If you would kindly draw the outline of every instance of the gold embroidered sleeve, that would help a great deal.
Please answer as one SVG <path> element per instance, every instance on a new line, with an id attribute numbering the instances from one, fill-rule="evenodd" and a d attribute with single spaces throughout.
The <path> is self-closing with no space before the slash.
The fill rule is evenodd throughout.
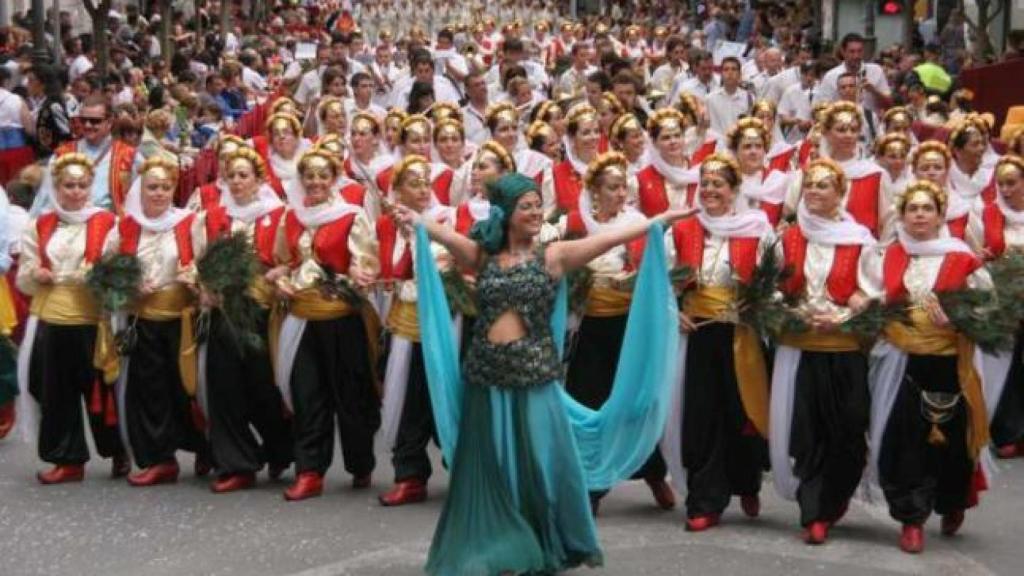
<path id="1" fill-rule="evenodd" d="M 379 274 L 380 268 L 378 256 L 378 244 L 374 227 L 364 211 L 360 211 L 356 216 L 349 234 L 348 245 L 351 257 L 350 266 L 374 272 Z"/>
<path id="2" fill-rule="evenodd" d="M 16 280 L 16 284 L 19 290 L 29 296 L 34 295 L 40 287 L 33 277 L 34 272 L 39 268 L 40 264 L 36 219 L 31 219 L 26 227 L 21 239 L 22 248 Z"/>

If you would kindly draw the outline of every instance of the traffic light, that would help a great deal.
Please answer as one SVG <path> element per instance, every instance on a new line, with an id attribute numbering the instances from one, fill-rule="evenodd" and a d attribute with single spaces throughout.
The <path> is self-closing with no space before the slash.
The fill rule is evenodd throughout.
<path id="1" fill-rule="evenodd" d="M 905 9 L 904 0 L 880 0 L 878 12 L 880 15 L 889 16 L 901 15 Z"/>

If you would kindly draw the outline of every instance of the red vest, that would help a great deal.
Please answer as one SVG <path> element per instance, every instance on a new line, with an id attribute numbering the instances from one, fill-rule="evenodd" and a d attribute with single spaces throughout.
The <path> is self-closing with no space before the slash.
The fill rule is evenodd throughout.
<path id="1" fill-rule="evenodd" d="M 846 208 L 856 221 L 869 229 L 876 238 L 879 236 L 879 198 L 881 186 L 881 171 L 855 179 L 851 179 Z"/>
<path id="2" fill-rule="evenodd" d="M 472 227 L 476 222 L 469 208 L 469 204 L 467 202 L 463 202 L 456 208 L 455 228 L 457 232 L 467 237 Z"/>
<path id="3" fill-rule="evenodd" d="M 174 227 L 174 231 L 180 266 L 190 266 L 194 258 L 191 236 L 191 227 L 196 214 L 190 214 Z M 118 229 L 120 237 L 120 254 L 135 255 L 138 249 L 143 228 L 133 219 L 129 216 L 124 216 L 118 223 Z"/>
<path id="4" fill-rule="evenodd" d="M 652 164 L 637 172 L 639 209 L 645 216 L 652 217 L 667 211 L 669 207 L 669 201 L 667 195 L 665 178 Z M 687 205 L 692 205 L 698 184 L 694 183 L 687 186 L 687 196 L 686 201 Z"/>
<path id="5" fill-rule="evenodd" d="M 351 182 L 343 187 L 339 192 L 339 194 L 347 203 L 362 207 L 364 206 L 365 198 L 365 190 L 362 185 L 355 182 Z"/>
<path id="6" fill-rule="evenodd" d="M 854 244 L 850 245 L 835 246 L 833 261 L 826 283 L 828 295 L 838 305 L 844 307 L 857 288 L 857 280 L 859 259 L 862 246 Z M 808 242 L 798 225 L 793 225 L 787 229 L 782 238 L 785 263 L 791 274 L 783 283 L 782 288 L 789 296 L 800 296 L 806 284 L 805 269 L 806 253 Z"/>
<path id="7" fill-rule="evenodd" d="M 674 224 L 672 228 L 673 240 L 676 251 L 676 264 L 689 266 L 695 273 L 702 268 L 705 236 L 705 231 L 696 217 L 688 217 Z M 729 247 L 730 265 L 739 277 L 740 281 L 745 283 L 750 281 L 757 262 L 758 238 L 729 238 Z"/>
<path id="8" fill-rule="evenodd" d="M 582 175 L 577 174 L 572 164 L 568 159 L 555 165 L 553 169 L 553 181 L 556 199 L 556 206 L 566 214 L 577 208 L 579 195 L 583 187 L 582 179 Z"/>
<path id="9" fill-rule="evenodd" d="M 409 280 L 413 278 L 412 254 L 410 246 L 407 242 L 405 249 L 398 262 L 394 263 L 394 250 L 396 245 L 398 230 L 390 216 L 382 216 L 377 221 L 376 228 L 379 246 L 380 274 L 380 279 L 385 281 L 396 280 Z"/>
<path id="10" fill-rule="evenodd" d="M 450 187 L 455 173 L 448 167 L 432 181 L 432 189 L 437 200 L 446 206 L 450 206 Z"/>
<path id="11" fill-rule="evenodd" d="M 966 214 L 958 218 L 946 222 L 948 230 L 951 236 L 962 240 L 965 239 L 967 225 L 970 216 Z"/>
<path id="12" fill-rule="evenodd" d="M 707 157 L 714 153 L 717 146 L 717 141 L 712 139 L 704 142 L 691 156 L 689 164 L 692 166 L 699 164 Z"/>
<path id="13" fill-rule="evenodd" d="M 785 152 L 770 159 L 768 166 L 769 170 L 776 170 L 782 172 L 789 172 L 791 169 L 791 165 L 792 159 L 797 150 L 795 146 Z"/>
<path id="14" fill-rule="evenodd" d="M 808 138 L 804 138 L 801 142 L 798 148 L 798 162 L 801 169 L 805 168 L 810 159 L 812 149 L 812 141 Z"/>
<path id="15" fill-rule="evenodd" d="M 135 148 L 118 139 L 114 139 L 109 152 L 110 158 L 110 170 L 108 178 L 109 192 L 114 210 L 117 215 L 122 213 L 124 200 L 131 185 L 132 171 L 136 150 Z M 55 151 L 55 155 L 59 157 L 69 153 L 77 152 L 78 140 L 64 142 Z"/>
<path id="16" fill-rule="evenodd" d="M 84 257 L 86 263 L 95 263 L 100 259 L 106 238 L 110 230 L 115 226 L 116 218 L 113 213 L 102 211 L 95 214 L 86 221 L 86 243 Z M 52 264 L 47 253 L 47 247 L 59 223 L 59 218 L 56 212 L 50 212 L 38 218 L 36 224 L 39 260 L 41 268 L 50 269 Z"/>
<path id="17" fill-rule="evenodd" d="M 985 204 L 982 214 L 982 218 L 984 229 L 984 246 L 991 254 L 993 258 L 997 258 L 1003 255 L 1006 248 L 1005 235 L 1005 217 L 997 204 L 993 202 Z"/>
<path id="18" fill-rule="evenodd" d="M 983 265 L 973 254 L 961 252 L 952 252 L 945 255 L 933 289 L 936 292 L 945 292 L 957 290 L 963 287 L 969 275 Z M 909 264 L 910 258 L 902 244 L 895 242 L 886 249 L 883 261 L 883 283 L 887 302 L 896 302 L 905 298 L 907 293 L 904 281 L 904 275 Z"/>
<path id="19" fill-rule="evenodd" d="M 200 187 L 198 191 L 199 195 L 200 205 L 202 210 L 209 210 L 214 207 L 220 205 L 220 201 L 221 191 L 216 182 L 211 182 Z"/>
<path id="20" fill-rule="evenodd" d="M 316 262 L 329 267 L 336 274 L 348 274 L 350 267 L 351 255 L 348 248 L 348 238 L 357 213 L 350 213 L 334 221 L 318 227 L 313 237 L 312 244 L 313 255 Z M 294 212 L 289 212 L 285 218 L 285 238 L 292 258 L 291 267 L 297 267 L 300 263 L 300 257 L 298 248 L 299 240 L 306 228 L 298 219 Z"/>
<path id="21" fill-rule="evenodd" d="M 257 219 L 254 231 L 254 249 L 261 263 L 269 267 L 275 266 L 274 249 L 277 230 L 286 208 L 282 206 Z M 206 212 L 206 231 L 208 243 L 226 234 L 230 233 L 232 220 L 223 206 L 215 206 Z"/>

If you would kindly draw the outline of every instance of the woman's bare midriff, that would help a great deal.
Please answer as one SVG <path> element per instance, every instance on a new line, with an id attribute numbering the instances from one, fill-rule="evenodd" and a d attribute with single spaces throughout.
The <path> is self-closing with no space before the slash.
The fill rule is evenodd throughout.
<path id="1" fill-rule="evenodd" d="M 526 326 L 521 316 L 516 312 L 512 310 L 508 310 L 498 317 L 491 325 L 488 331 L 487 336 L 488 341 L 493 344 L 507 344 L 521 339 L 526 336 L 527 332 Z"/>

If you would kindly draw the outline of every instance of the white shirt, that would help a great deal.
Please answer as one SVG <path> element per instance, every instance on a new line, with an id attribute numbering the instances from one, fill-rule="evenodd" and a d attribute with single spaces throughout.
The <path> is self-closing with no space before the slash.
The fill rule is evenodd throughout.
<path id="1" fill-rule="evenodd" d="M 434 98 L 434 102 L 451 102 L 457 104 L 461 98 L 460 94 L 451 81 L 446 76 L 435 75 L 433 80 Z M 412 87 L 415 81 L 415 77 L 409 76 L 402 80 L 397 84 L 392 92 L 391 106 L 406 110 L 408 109 L 409 99 Z"/>
<path id="2" fill-rule="evenodd" d="M 358 113 L 366 113 L 376 117 L 382 125 L 388 113 L 384 108 L 376 104 L 371 101 L 368 106 L 364 109 L 359 108 L 354 98 L 345 98 L 343 103 L 347 119 L 347 125 L 351 126 L 353 117 Z"/>
<path id="3" fill-rule="evenodd" d="M 837 85 L 839 76 L 848 71 L 845 63 L 841 63 L 826 73 L 821 82 L 821 89 L 815 97 L 815 101 L 832 102 L 838 99 Z M 863 63 L 859 72 L 865 80 L 876 88 L 883 94 L 891 94 L 891 90 L 883 69 L 879 65 L 872 63 Z M 866 90 L 861 90 L 863 107 L 869 108 L 878 114 L 881 110 L 873 94 Z"/>
<path id="4" fill-rule="evenodd" d="M 764 85 L 759 93 L 759 97 L 770 101 L 777 104 L 781 101 L 782 96 L 786 89 L 795 84 L 799 85 L 801 81 L 799 68 L 794 66 L 781 71 L 777 74 L 768 78 Z"/>
<path id="5" fill-rule="evenodd" d="M 0 128 L 18 128 L 25 129 L 21 122 L 21 111 L 24 104 L 21 98 L 15 94 L 5 89 L 0 88 Z"/>
<path id="6" fill-rule="evenodd" d="M 74 81 L 88 72 L 93 68 L 93 64 L 85 54 L 76 56 L 69 66 L 69 80 L 73 82 Z"/>
<path id="7" fill-rule="evenodd" d="M 652 89 L 661 91 L 668 95 L 677 80 L 681 77 L 685 80 L 687 73 L 688 66 L 684 62 L 677 68 L 673 67 L 671 63 L 665 63 L 658 67 L 651 76 L 651 83 Z"/>
<path id="8" fill-rule="evenodd" d="M 486 124 L 485 113 L 477 110 L 470 103 L 462 108 L 463 122 L 466 138 L 467 141 L 479 146 L 486 142 L 490 137 L 490 133 Z"/>
<path id="9" fill-rule="evenodd" d="M 811 120 L 813 111 L 812 101 L 817 85 L 806 90 L 800 83 L 789 86 L 783 93 L 777 109 L 779 115 L 802 120 Z M 804 132 L 796 128 L 789 129 L 787 141 L 796 142 L 804 136 Z"/>
<path id="10" fill-rule="evenodd" d="M 711 130 L 725 135 L 741 116 L 748 114 L 754 99 L 753 95 L 746 90 L 738 87 L 732 94 L 728 94 L 724 88 L 719 88 L 711 93 L 707 98 L 706 103 Z"/>
<path id="11" fill-rule="evenodd" d="M 719 76 L 713 75 L 709 84 L 704 84 L 699 78 L 695 76 L 688 78 L 683 77 L 677 78 L 669 97 L 669 102 L 673 103 L 677 102 L 679 95 L 685 92 L 693 95 L 703 102 L 710 94 L 721 86 L 721 81 Z"/>
<path id="12" fill-rule="evenodd" d="M 267 83 L 263 76 L 254 70 L 248 67 L 242 67 L 242 81 L 245 86 L 251 90 L 261 92 L 265 92 L 267 89 Z"/>

